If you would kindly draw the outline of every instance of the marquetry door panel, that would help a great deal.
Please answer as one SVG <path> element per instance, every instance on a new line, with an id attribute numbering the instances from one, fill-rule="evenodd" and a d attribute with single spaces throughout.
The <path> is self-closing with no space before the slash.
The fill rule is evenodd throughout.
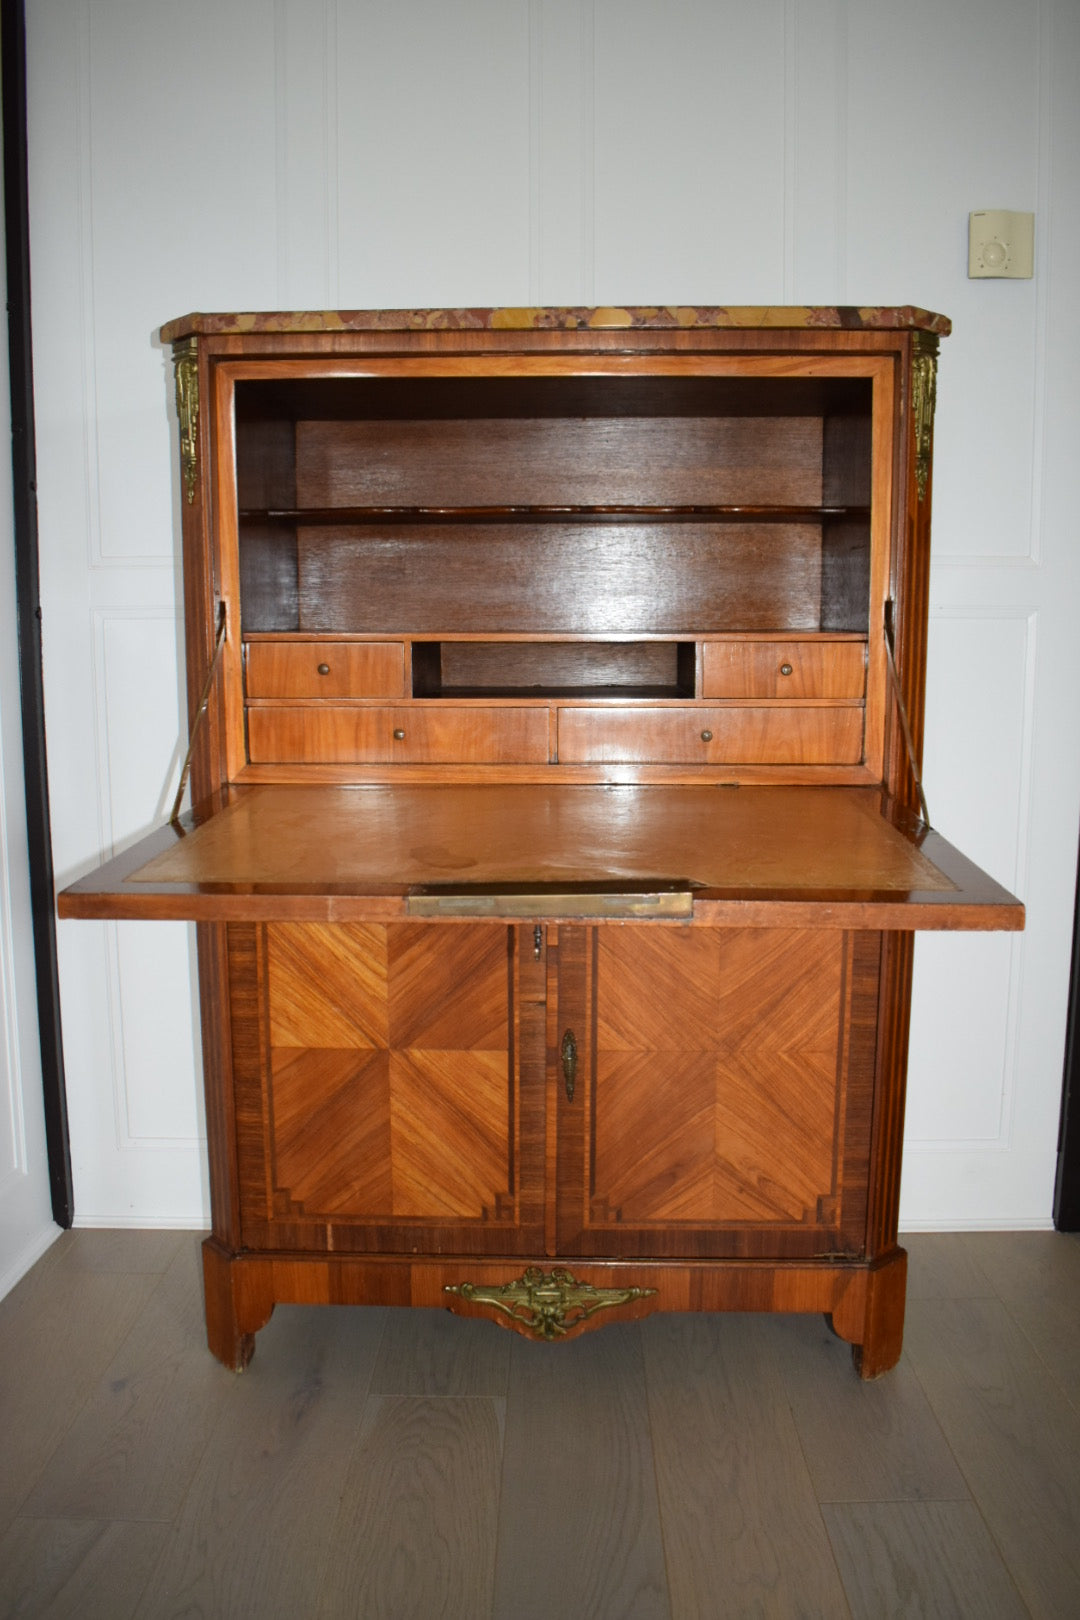
<path id="1" fill-rule="evenodd" d="M 538 1243 L 542 1220 L 541 1106 L 543 1045 L 542 968 L 518 948 L 520 930 L 496 923 L 278 924 L 230 930 L 231 993 L 244 1242 L 252 1246 L 290 1246 L 390 1252 L 511 1252 Z"/>
<path id="2" fill-rule="evenodd" d="M 860 1253 L 864 1248 L 878 956 L 877 936 L 818 930 L 640 928 L 603 926 L 582 932 L 582 962 L 559 977 L 582 973 L 585 987 L 575 1010 L 571 986 L 560 1006 L 560 1026 L 576 1012 L 580 1078 L 573 1101 L 560 1096 L 559 1247 L 565 1253 L 749 1255 Z"/>

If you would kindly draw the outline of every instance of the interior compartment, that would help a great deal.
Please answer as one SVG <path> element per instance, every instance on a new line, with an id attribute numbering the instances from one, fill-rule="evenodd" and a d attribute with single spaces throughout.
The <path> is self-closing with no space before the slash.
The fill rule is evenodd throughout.
<path id="1" fill-rule="evenodd" d="M 412 648 L 413 697 L 456 698 L 526 695 L 572 697 L 694 698 L 695 646 L 693 642 L 487 642 L 417 641 Z"/>
<path id="2" fill-rule="evenodd" d="M 242 615 L 246 631 L 473 633 L 633 634 L 650 629 L 675 636 L 728 631 L 866 631 L 869 584 L 872 387 L 866 378 L 586 377 L 355 378 L 242 381 L 235 385 Z"/>
<path id="3" fill-rule="evenodd" d="M 569 522 L 563 525 L 480 523 L 473 525 L 391 524 L 380 526 L 306 526 L 298 532 L 299 629 L 312 633 L 491 633 L 691 635 L 712 630 L 819 630 L 821 615 L 821 524 L 752 523 L 674 524 L 635 522 L 603 525 Z"/>
<path id="4" fill-rule="evenodd" d="M 820 505 L 822 497 L 822 421 L 812 417 L 626 417 L 324 422 L 298 422 L 296 433 L 296 488 L 300 507 L 368 507 L 607 506 Z"/>

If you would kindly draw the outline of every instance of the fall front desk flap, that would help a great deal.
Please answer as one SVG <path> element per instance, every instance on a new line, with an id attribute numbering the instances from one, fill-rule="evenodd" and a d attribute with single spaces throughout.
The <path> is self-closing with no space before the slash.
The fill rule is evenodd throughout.
<path id="1" fill-rule="evenodd" d="M 840 787 L 590 786 L 480 785 L 350 786 L 272 784 L 224 788 L 212 801 L 149 836 L 60 893 L 60 916 L 234 921 L 282 918 L 335 921 L 408 917 L 660 918 L 713 925 L 918 929 L 1017 929 L 1023 927 L 1023 906 L 933 830 L 884 802 L 878 790 Z"/>

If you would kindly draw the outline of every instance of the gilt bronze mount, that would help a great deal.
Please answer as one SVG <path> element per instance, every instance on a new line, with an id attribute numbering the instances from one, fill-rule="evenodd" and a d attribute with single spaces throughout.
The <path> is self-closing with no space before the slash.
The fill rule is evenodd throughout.
<path id="1" fill-rule="evenodd" d="M 915 467 L 919 501 L 925 498 L 932 456 L 933 426 L 936 398 L 936 381 L 938 341 L 935 335 L 917 331 L 913 339 L 912 384 L 912 405 L 915 428 Z"/>
<path id="2" fill-rule="evenodd" d="M 657 1289 L 636 1287 L 608 1289 L 578 1282 L 567 1269 L 557 1268 L 546 1274 L 540 1267 L 529 1267 L 521 1278 L 502 1285 L 484 1286 L 467 1282 L 457 1285 L 445 1285 L 445 1292 L 475 1303 L 489 1305 L 511 1318 L 515 1325 L 535 1338 L 550 1341 L 565 1336 L 597 1312 L 654 1295 Z"/>
<path id="3" fill-rule="evenodd" d="M 174 347 L 176 407 L 179 422 L 181 467 L 186 497 L 189 504 L 194 502 L 197 477 L 197 441 L 199 406 L 199 393 L 197 339 L 191 338 Z"/>

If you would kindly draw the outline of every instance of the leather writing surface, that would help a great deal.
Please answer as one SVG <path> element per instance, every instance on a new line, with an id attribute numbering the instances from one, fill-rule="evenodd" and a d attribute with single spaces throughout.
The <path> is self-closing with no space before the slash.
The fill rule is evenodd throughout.
<path id="1" fill-rule="evenodd" d="M 453 881 L 512 884 L 669 878 L 720 888 L 869 891 L 953 890 L 952 882 L 858 792 L 809 788 L 525 787 L 309 787 L 276 785 L 253 788 L 236 797 L 225 810 L 134 874 L 136 882 L 275 884 L 419 885 Z"/>

